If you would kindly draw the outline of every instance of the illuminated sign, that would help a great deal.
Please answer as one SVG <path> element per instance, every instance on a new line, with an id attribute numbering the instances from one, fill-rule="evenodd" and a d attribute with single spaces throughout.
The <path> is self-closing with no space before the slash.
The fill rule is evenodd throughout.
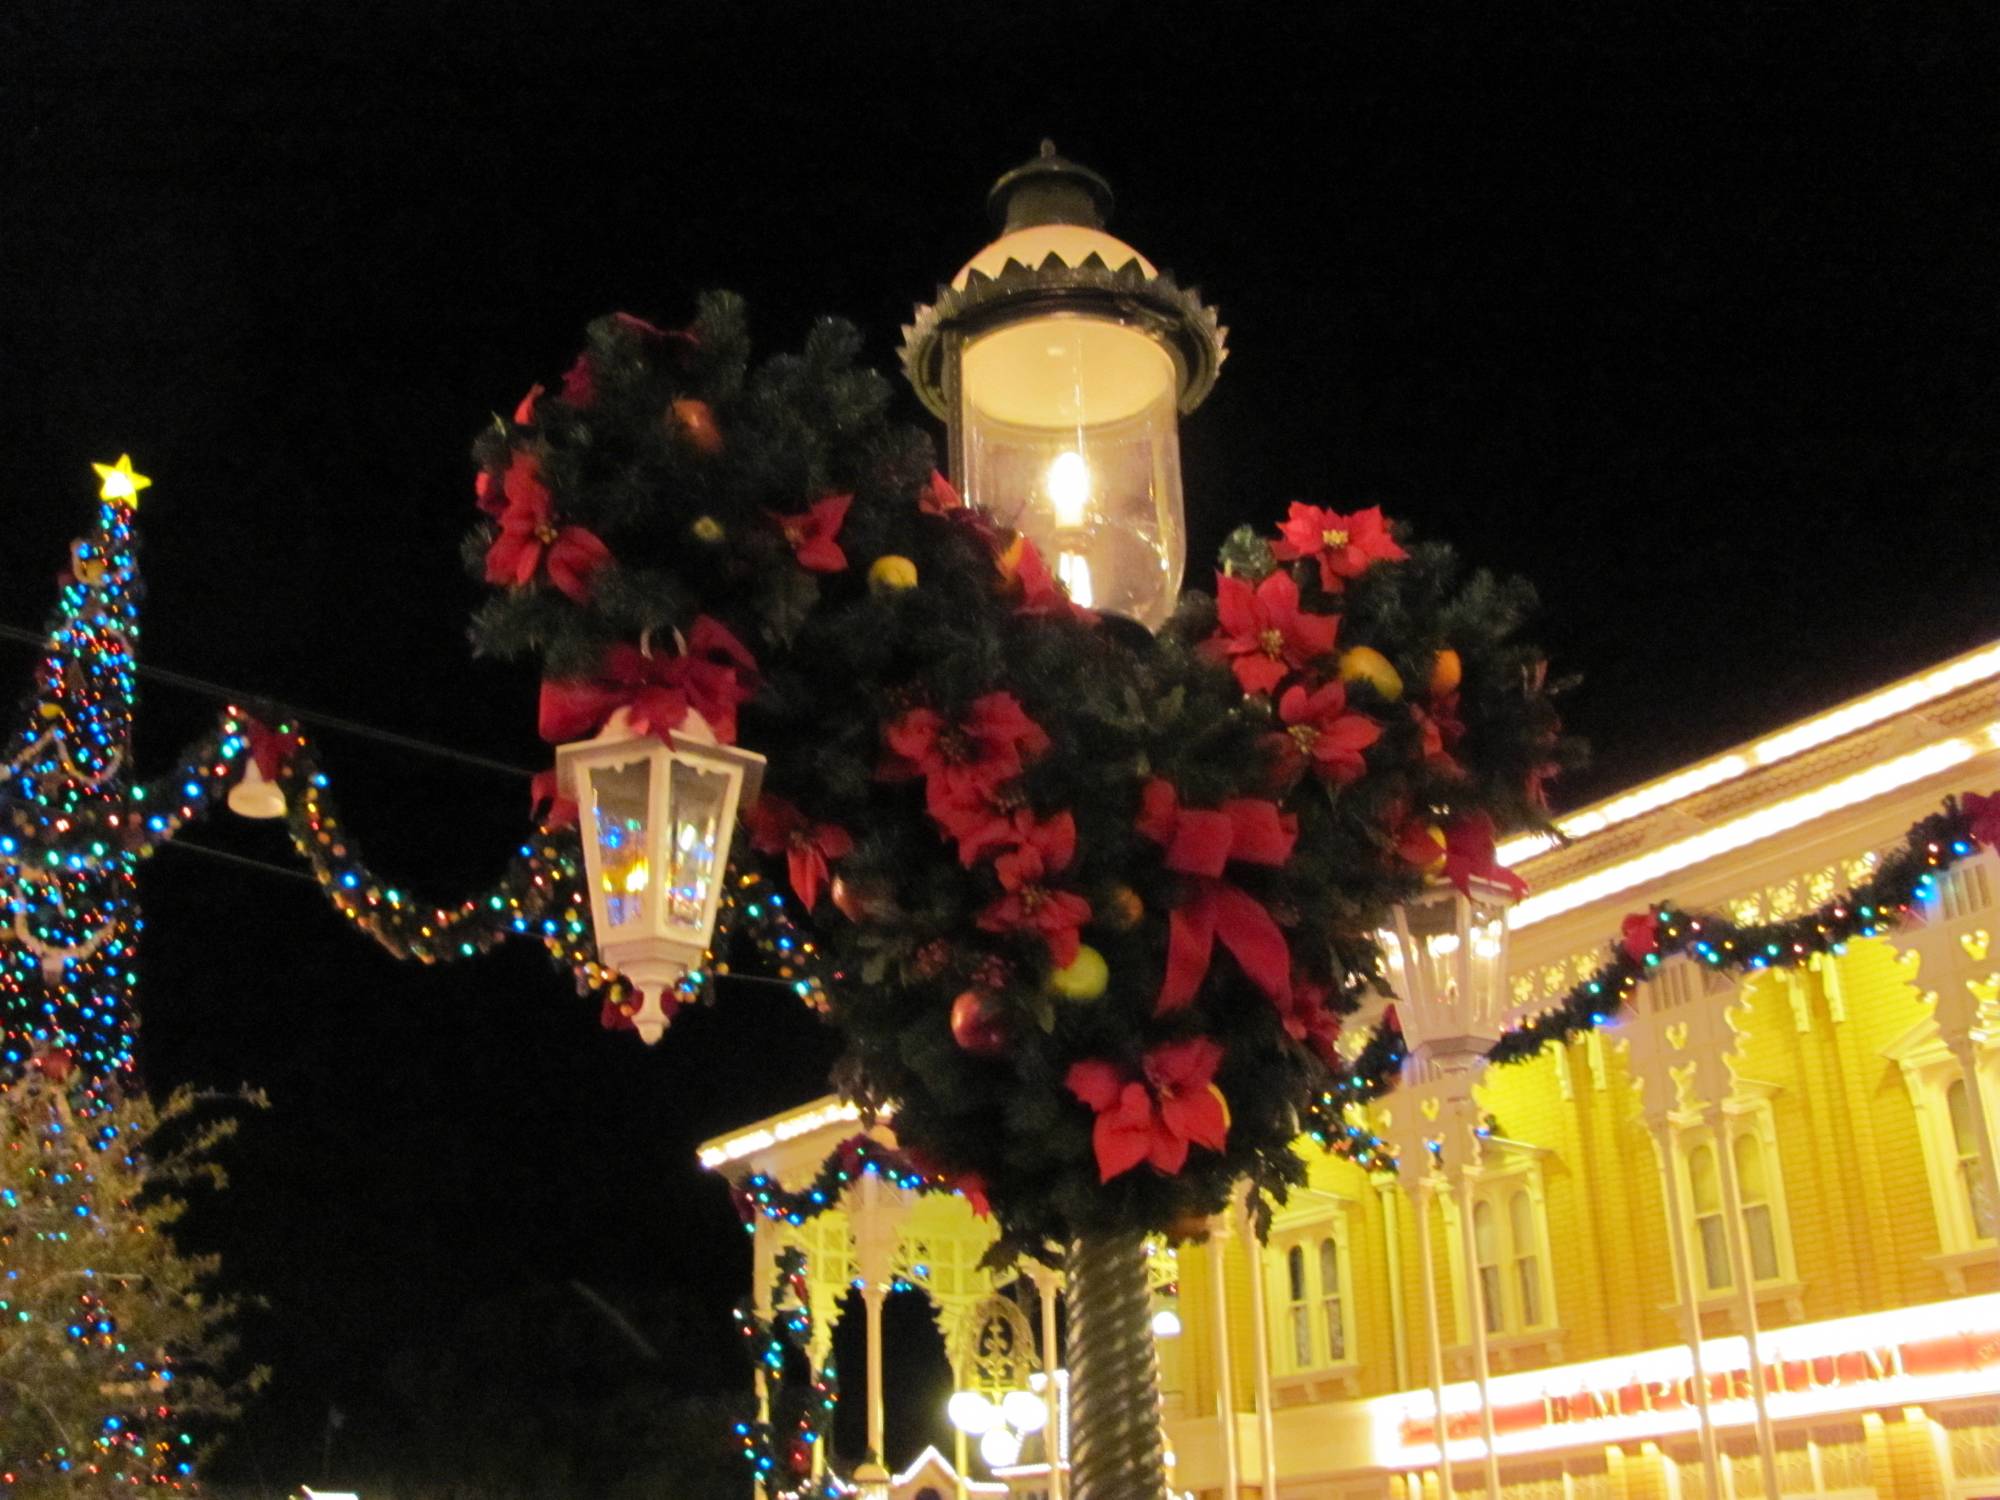
<path id="1" fill-rule="evenodd" d="M 1773 1420 L 2000 1393 L 2000 1293 L 1763 1333 L 1757 1361 Z M 1497 1376 L 1489 1382 L 1497 1449 L 1503 1453 L 1522 1453 L 1650 1438 L 1695 1430 L 1699 1421 L 1691 1350 L 1678 1346 L 1600 1361 Z M 1428 1391 L 1400 1393 L 1368 1403 L 1377 1464 L 1405 1467 L 1436 1461 L 1436 1410 Z M 1701 1348 L 1712 1423 L 1721 1428 L 1754 1421 L 1753 1365 L 1745 1339 L 1732 1337 L 1705 1341 Z M 1477 1386 L 1462 1382 L 1445 1390 L 1445 1427 L 1453 1457 L 1482 1452 Z"/>

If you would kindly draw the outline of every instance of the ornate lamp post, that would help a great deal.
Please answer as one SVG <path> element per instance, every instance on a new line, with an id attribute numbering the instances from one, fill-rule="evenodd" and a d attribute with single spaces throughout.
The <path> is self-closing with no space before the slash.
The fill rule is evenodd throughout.
<path id="1" fill-rule="evenodd" d="M 765 760 L 752 752 L 718 744 L 706 721 L 692 709 L 668 739 L 632 730 L 626 711 L 618 711 L 594 739 L 562 745 L 557 752 L 558 778 L 581 812 L 583 848 L 597 948 L 604 961 L 634 982 L 643 998 L 633 1024 L 648 1045 L 657 1041 L 668 1023 L 662 996 L 698 965 L 713 935 L 738 812 L 756 802 Z"/>
<path id="2" fill-rule="evenodd" d="M 1479 1274 L 1469 1170 L 1478 1164 L 1483 1134 L 1472 1091 L 1484 1067 L 1485 1054 L 1499 1038 L 1508 1004 L 1506 958 L 1509 910 L 1516 896 L 1508 885 L 1472 877 L 1463 888 L 1437 884 L 1394 911 L 1394 934 L 1383 942 L 1407 1051 L 1403 1083 L 1392 1099 L 1389 1135 L 1397 1149 L 1402 1180 L 1416 1209 L 1421 1272 L 1424 1282 L 1429 1361 L 1439 1453 L 1439 1490 L 1447 1500 L 1452 1493 L 1436 1283 L 1428 1224 L 1430 1199 L 1441 1188 L 1457 1199 L 1469 1302 L 1468 1321 L 1479 1388 L 1488 1495 L 1501 1493 L 1487 1385 L 1486 1310 Z"/>
<path id="3" fill-rule="evenodd" d="M 1215 311 L 1103 228 L 1113 202 L 1110 187 L 1095 172 L 1060 157 L 1046 141 L 1039 157 L 997 180 L 988 201 L 1001 236 L 973 257 L 905 330 L 904 367 L 919 396 L 948 426 L 951 476 L 968 498 L 1029 537 L 1079 604 L 1158 626 L 1174 608 L 1185 564 L 1185 531 L 1177 432 L 1178 414 L 1192 411 L 1210 391 L 1226 351 Z"/>

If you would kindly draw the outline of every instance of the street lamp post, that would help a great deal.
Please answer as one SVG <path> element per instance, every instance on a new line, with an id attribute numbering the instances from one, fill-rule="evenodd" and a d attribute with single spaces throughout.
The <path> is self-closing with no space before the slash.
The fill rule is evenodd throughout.
<path id="1" fill-rule="evenodd" d="M 1516 891 L 1501 882 L 1472 877 L 1461 886 L 1437 883 L 1393 911 L 1393 932 L 1382 942 L 1407 1051 L 1403 1081 L 1391 1109 L 1389 1135 L 1397 1150 L 1402 1182 L 1413 1198 L 1426 1303 L 1429 1361 L 1439 1459 L 1439 1492 L 1447 1500 L 1453 1495 L 1434 1266 L 1428 1224 L 1428 1202 L 1441 1187 L 1458 1204 L 1468 1305 L 1467 1322 L 1478 1386 L 1488 1495 L 1500 1494 L 1496 1440 L 1489 1399 L 1485 1301 L 1479 1277 L 1471 1173 L 1478 1163 L 1483 1134 L 1472 1091 L 1485 1066 L 1485 1056 L 1500 1035 L 1508 1005 L 1506 957 L 1509 913 Z"/>

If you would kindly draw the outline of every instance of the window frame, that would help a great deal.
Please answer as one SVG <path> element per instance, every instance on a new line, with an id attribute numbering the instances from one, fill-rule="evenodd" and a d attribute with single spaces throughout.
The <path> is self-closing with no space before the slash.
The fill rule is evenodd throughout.
<path id="1" fill-rule="evenodd" d="M 1993 1126 L 2000 1121 L 2000 1093 L 1990 1068 L 1991 1053 L 1987 1045 L 1976 1046 L 1974 1077 L 1968 1081 L 1960 1064 L 1940 1037 L 1934 1020 L 1928 1018 L 1883 1051 L 1898 1064 L 1914 1114 L 1938 1238 L 1940 1258 L 1949 1262 L 1974 1261 L 2000 1253 L 2000 1238 L 1979 1234 L 1973 1198 L 1964 1188 L 1958 1137 L 1949 1106 L 1949 1092 L 1954 1084 L 1978 1085 L 1988 1127 L 1988 1151 L 2000 1152 L 1992 1137 Z M 1994 1205 L 1991 1218 L 2000 1221 L 2000 1205 Z"/>
<path id="2" fill-rule="evenodd" d="M 1357 1364 L 1350 1202 L 1326 1194 L 1327 1200 L 1295 1218 L 1287 1217 L 1273 1226 L 1264 1260 L 1269 1345 L 1274 1377 L 1281 1380 L 1307 1380 L 1351 1373 Z M 1328 1296 L 1322 1277 L 1321 1244 L 1331 1239 L 1337 1259 L 1337 1285 L 1332 1294 L 1338 1301 L 1344 1349 L 1339 1358 L 1332 1358 L 1325 1315 Z M 1311 1358 L 1309 1364 L 1298 1361 L 1295 1314 L 1304 1310 Z M 1301 1256 L 1305 1296 L 1301 1302 L 1292 1299 L 1291 1256 L 1296 1250 Z"/>
<path id="3" fill-rule="evenodd" d="M 1739 1076 L 1734 1094 L 1721 1106 L 1723 1129 L 1738 1183 L 1739 1228 L 1753 1264 L 1752 1291 L 1756 1297 L 1793 1293 L 1799 1285 L 1784 1167 L 1771 1100 L 1778 1087 Z M 1722 1244 L 1729 1280 L 1721 1286 L 1711 1284 L 1703 1227 L 1706 1218 L 1727 1214 L 1727 1193 L 1722 1189 L 1720 1153 L 1725 1146 L 1714 1127 L 1692 1115 L 1675 1118 L 1673 1161 L 1676 1190 L 1684 1207 L 1684 1252 L 1698 1306 L 1723 1305 L 1738 1295 L 1725 1218 Z M 1716 1154 L 1718 1204 L 1710 1214 L 1704 1214 L 1696 1200 L 1693 1165 L 1698 1153 L 1705 1150 Z M 1768 1212 L 1772 1275 L 1755 1275 L 1756 1246 L 1752 1242 L 1751 1209 L 1762 1207 Z M 1739 1154 L 1747 1144 L 1757 1151 L 1763 1168 L 1764 1197 L 1752 1200 Z"/>
<path id="4" fill-rule="evenodd" d="M 1487 1161 L 1466 1171 L 1475 1212 L 1484 1203 L 1492 1215 L 1498 1243 L 1498 1280 L 1501 1290 L 1499 1319 L 1490 1319 L 1486 1335 L 1489 1342 L 1547 1339 L 1562 1330 L 1557 1302 L 1542 1164 L 1546 1149 L 1491 1136 L 1486 1143 Z M 1437 1196 L 1444 1228 L 1458 1345 L 1471 1343 L 1470 1301 L 1465 1263 L 1464 1238 L 1456 1195 L 1441 1193 Z M 1540 1317 L 1530 1324 L 1525 1317 L 1519 1279 L 1520 1263 L 1533 1258 Z M 1516 1194 L 1526 1195 L 1530 1230 L 1536 1241 L 1527 1255 L 1517 1243 L 1512 1205 Z"/>

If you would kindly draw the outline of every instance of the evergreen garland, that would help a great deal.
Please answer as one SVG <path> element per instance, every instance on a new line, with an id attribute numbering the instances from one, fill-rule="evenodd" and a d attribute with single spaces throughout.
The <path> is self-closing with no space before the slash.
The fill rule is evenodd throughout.
<path id="1" fill-rule="evenodd" d="M 754 1379 L 767 1417 L 737 1422 L 734 1430 L 752 1479 L 771 1500 L 835 1500 L 846 1492 L 824 1460 L 815 1479 L 815 1456 L 829 1440 L 832 1414 L 838 1399 L 838 1381 L 831 1358 L 816 1370 L 811 1365 L 812 1318 L 807 1289 L 805 1252 L 793 1246 L 779 1252 L 767 1319 L 747 1300 L 733 1311 L 752 1363 Z"/>
<path id="2" fill-rule="evenodd" d="M 1244 1177 L 1277 1194 L 1303 1170 L 1290 1148 L 1308 1104 L 1333 1085 L 1338 1018 L 1380 971 L 1374 935 L 1391 906 L 1440 870 L 1458 878 L 1490 867 L 1494 834 L 1543 824 L 1540 783 L 1578 754 L 1560 735 L 1540 654 L 1514 637 L 1534 601 L 1525 584 L 1462 571 L 1450 551 L 1362 511 L 1349 518 L 1296 505 L 1284 539 L 1233 538 L 1218 599 L 1192 592 L 1156 638 L 1074 608 L 1031 548 L 951 493 L 926 435 L 888 423 L 888 383 L 856 365 L 857 335 L 834 321 L 815 326 L 800 353 L 751 365 L 741 304 L 711 294 L 689 331 L 668 331 L 623 314 L 598 321 L 558 392 L 534 391 L 476 441 L 480 510 L 466 559 L 496 589 L 473 623 L 479 650 L 540 664 L 548 738 L 585 738 L 613 702 L 700 709 L 721 734 L 769 757 L 764 799 L 737 838 L 785 880 L 824 944 L 830 1014 L 849 1044 L 835 1081 L 863 1105 L 895 1104 L 898 1138 L 956 1181 L 989 1192 L 1008 1248 L 1033 1251 L 1084 1228 L 1164 1229 L 1219 1209 Z"/>

